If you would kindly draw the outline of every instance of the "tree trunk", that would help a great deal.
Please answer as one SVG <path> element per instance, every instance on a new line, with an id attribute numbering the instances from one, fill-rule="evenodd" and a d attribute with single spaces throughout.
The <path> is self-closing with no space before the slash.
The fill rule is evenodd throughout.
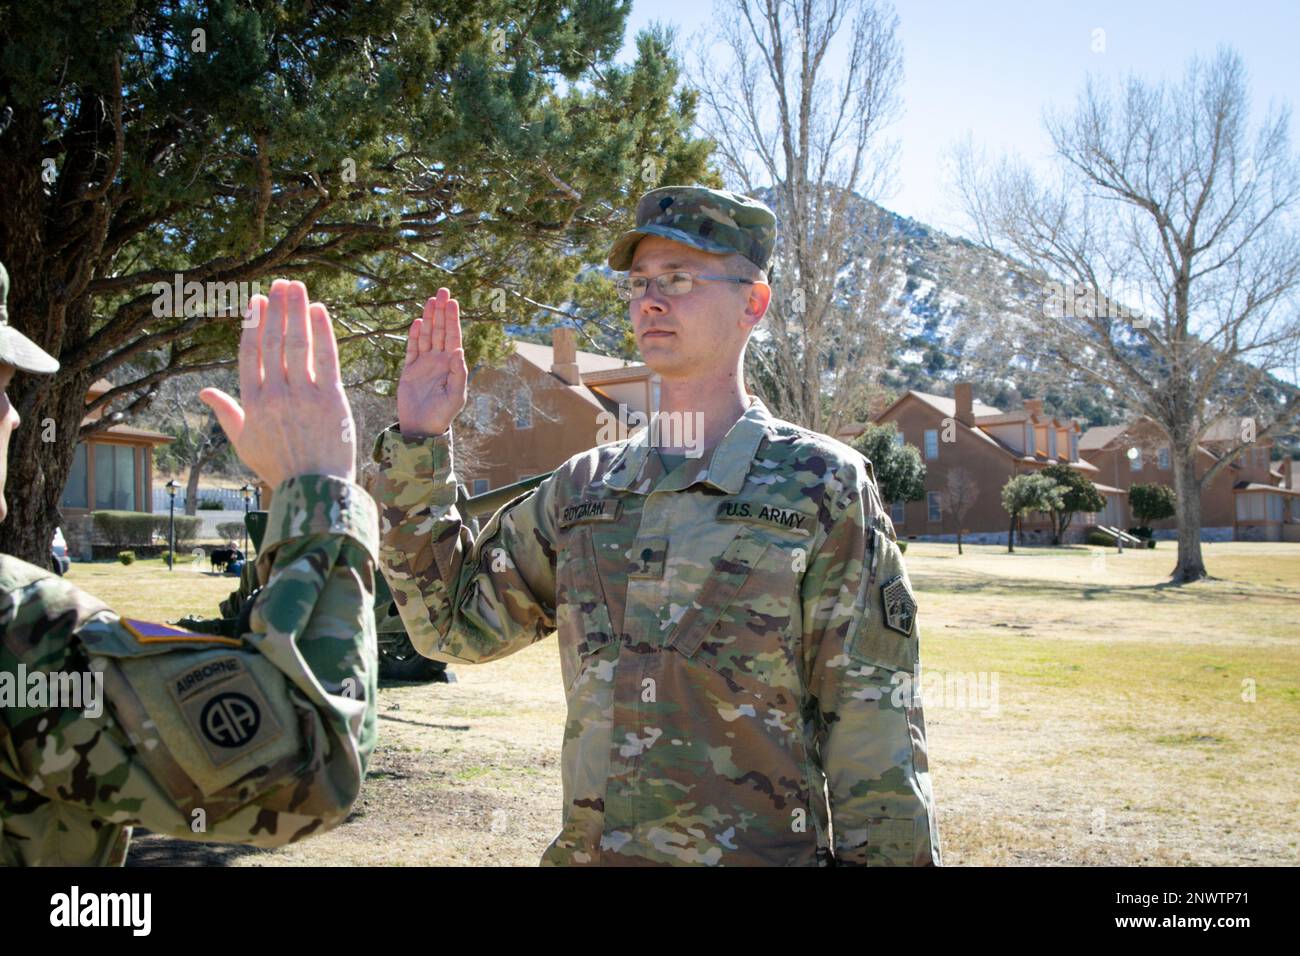
<path id="1" fill-rule="evenodd" d="M 957 540 L 959 556 L 963 554 L 962 537 L 960 527 L 960 521 L 959 523 L 959 529 L 957 533 Z"/>
<path id="2" fill-rule="evenodd" d="M 1179 445 L 1175 444 L 1174 478 L 1177 501 L 1178 550 L 1176 566 L 1171 575 L 1173 583 L 1188 583 L 1208 577 L 1202 556 L 1201 545 L 1201 513 L 1200 484 L 1195 472 L 1195 449 L 1191 453 L 1179 454 Z"/>
<path id="3" fill-rule="evenodd" d="M 51 545 L 55 528 L 62 522 L 59 505 L 75 451 L 89 383 L 88 376 L 80 375 L 49 383 L 34 383 L 33 379 L 46 377 L 19 372 L 14 377 L 25 379 L 25 389 L 19 401 L 21 424 L 12 432 L 9 440 L 5 494 L 9 507 L 8 516 L 0 526 L 0 551 L 44 568 L 50 568 Z M 88 501 L 88 505 L 93 511 L 94 501 Z"/>
<path id="4" fill-rule="evenodd" d="M 186 500 L 184 510 L 185 514 L 191 516 L 196 514 L 198 499 L 198 487 L 203 465 L 203 459 L 200 454 L 191 464 L 186 485 Z"/>
<path id="5" fill-rule="evenodd" d="M 0 551 L 44 568 L 51 568 L 51 541 L 60 521 L 59 503 L 74 456 L 91 376 L 84 372 L 73 375 L 64 367 L 51 376 L 17 371 L 7 391 L 21 421 L 9 438 L 5 491 L 9 514 L 0 526 Z M 58 256 L 47 253 L 44 236 L 49 224 L 43 185 L 37 167 L 13 159 L 19 155 L 40 156 L 40 143 L 32 138 L 37 128 L 15 123 L 6 134 L 4 144 L 8 161 L 0 163 L 0 195 L 5 195 L 5 213 L 0 219 L 0 260 L 6 265 L 10 278 L 8 306 L 10 324 L 55 357 L 60 357 L 65 342 L 81 344 L 89 337 L 92 314 L 88 298 L 60 299 L 66 292 L 68 265 Z"/>
<path id="6" fill-rule="evenodd" d="M 1008 553 L 1014 553 L 1014 542 L 1015 516 L 1012 516 L 1009 527 L 1008 534 Z"/>

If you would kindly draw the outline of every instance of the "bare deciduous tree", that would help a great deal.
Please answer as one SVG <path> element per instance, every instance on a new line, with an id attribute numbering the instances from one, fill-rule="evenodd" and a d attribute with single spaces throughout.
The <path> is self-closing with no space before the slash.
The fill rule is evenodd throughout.
<path id="1" fill-rule="evenodd" d="M 1238 55 L 1224 48 L 1208 64 L 1193 58 L 1180 85 L 1148 84 L 1134 77 L 1112 98 L 1089 81 L 1072 114 L 1045 119 L 1058 159 L 1059 181 L 1045 184 L 1020 162 L 989 163 L 968 146 L 956 150 L 957 193 L 983 244 L 1005 254 L 1013 282 L 1036 284 L 1045 293 L 1043 314 L 1003 318 L 1025 324 L 1020 339 L 1056 359 L 1071 375 L 1103 384 L 1134 411 L 1155 420 L 1171 445 L 1178 503 L 1178 557 L 1172 580 L 1186 583 L 1206 576 L 1200 542 L 1202 488 L 1245 446 L 1295 422 L 1300 411 L 1300 392 L 1278 383 L 1277 374 L 1295 381 L 1300 340 L 1300 237 L 1295 218 L 1300 198 L 1300 160 L 1289 151 L 1289 109 L 1272 112 L 1253 136 L 1247 134 L 1248 100 L 1243 66 Z M 1211 427 L 1225 419 L 1243 420 L 1239 442 L 1200 475 L 1196 469 L 1198 443 Z"/>
<path id="2" fill-rule="evenodd" d="M 885 218 L 859 197 L 877 197 L 892 170 L 897 144 L 881 141 L 882 130 L 897 117 L 902 67 L 893 8 L 874 0 L 718 0 L 714 27 L 700 45 L 692 80 L 701 92 L 701 126 L 717 145 L 716 155 L 730 186 L 752 195 L 770 187 L 780 231 L 775 268 L 773 305 L 746 352 L 749 375 L 777 415 L 825 433 L 864 413 L 870 391 L 887 355 L 890 324 L 881 320 L 897 289 L 896 242 Z M 841 34 L 846 47 L 843 66 L 831 67 L 828 56 Z M 720 43 L 724 55 L 709 46 Z"/>
<path id="3" fill-rule="evenodd" d="M 971 473 L 965 468 L 958 466 L 949 469 L 946 475 L 943 490 L 940 494 L 940 511 L 952 519 L 956 527 L 958 552 L 963 555 L 962 530 L 962 522 L 965 515 L 973 505 L 978 496 L 979 486 Z"/>

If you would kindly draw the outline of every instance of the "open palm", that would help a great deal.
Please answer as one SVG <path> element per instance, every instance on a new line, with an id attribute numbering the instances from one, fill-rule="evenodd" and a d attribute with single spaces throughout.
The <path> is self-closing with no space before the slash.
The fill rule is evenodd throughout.
<path id="1" fill-rule="evenodd" d="M 462 343 L 458 303 L 444 286 L 425 304 L 422 317 L 415 320 L 409 331 L 405 358 L 397 392 L 399 426 L 403 436 L 416 437 L 443 434 L 467 401 L 467 371 Z"/>

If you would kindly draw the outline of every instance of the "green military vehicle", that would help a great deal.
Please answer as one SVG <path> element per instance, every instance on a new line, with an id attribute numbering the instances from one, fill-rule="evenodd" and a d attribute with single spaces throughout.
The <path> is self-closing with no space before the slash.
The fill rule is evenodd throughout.
<path id="1" fill-rule="evenodd" d="M 444 663 L 421 656 L 412 645 L 386 580 L 382 573 L 376 576 L 375 612 L 381 678 L 393 680 L 448 682 L 451 678 Z M 253 598 L 260 589 L 253 560 L 246 560 L 241 572 L 239 587 L 219 604 L 220 617 L 213 619 L 184 618 L 176 624 L 200 632 L 237 636 L 245 630 Z M 489 514 L 541 483 L 550 473 L 538 475 L 476 496 L 469 496 L 463 486 L 458 486 L 457 508 L 477 533 L 479 518 Z M 249 511 L 245 523 L 254 554 L 260 547 L 267 523 L 267 511 Z"/>

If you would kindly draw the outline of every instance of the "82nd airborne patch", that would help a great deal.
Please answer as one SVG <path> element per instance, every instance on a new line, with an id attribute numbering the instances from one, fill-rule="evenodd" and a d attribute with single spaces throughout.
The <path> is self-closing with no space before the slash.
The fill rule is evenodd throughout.
<path id="1" fill-rule="evenodd" d="M 914 625 L 917 606 L 903 575 L 896 575 L 884 583 L 881 589 L 885 625 L 907 637 L 911 635 Z"/>

